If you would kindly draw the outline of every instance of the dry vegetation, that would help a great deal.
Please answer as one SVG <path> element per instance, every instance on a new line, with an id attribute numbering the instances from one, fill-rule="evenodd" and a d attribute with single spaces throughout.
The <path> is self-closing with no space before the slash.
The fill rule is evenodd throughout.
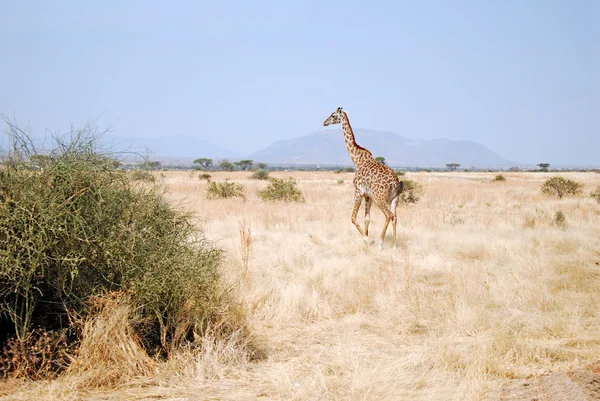
<path id="1" fill-rule="evenodd" d="M 257 193 L 269 183 L 249 178 L 250 173 L 213 173 L 214 180 L 240 182 L 246 186 L 246 201 L 238 198 L 212 200 L 206 198 L 207 183 L 186 172 L 165 172 L 162 178 L 171 201 L 186 204 L 209 237 L 227 252 L 221 273 L 243 305 L 257 344 L 262 344 L 267 357 L 254 361 L 240 347 L 236 332 L 222 339 L 217 326 L 195 342 L 199 345 L 173 353 L 168 361 L 147 360 L 128 331 L 127 305 L 116 304 L 86 327 L 93 342 L 84 343 L 85 357 L 74 363 L 66 374 L 52 381 L 23 382 L 11 380 L 0 383 L 0 398 L 15 400 L 54 399 L 237 399 L 330 399 L 463 400 L 500 399 L 511 380 L 548 372 L 567 371 L 585 366 L 600 358 L 600 205 L 588 194 L 600 184 L 600 175 L 591 173 L 564 175 L 585 184 L 585 196 L 556 198 L 541 194 L 540 185 L 552 175 L 541 173 L 507 173 L 504 185 L 494 185 L 492 173 L 409 173 L 406 177 L 423 185 L 424 192 L 419 203 L 399 206 L 399 250 L 391 251 L 389 231 L 384 251 L 365 244 L 351 223 L 352 173 L 271 173 L 276 178 L 294 177 L 304 196 L 305 203 L 275 203 L 262 201 Z M 382 225 L 382 212 L 372 209 L 371 236 L 377 235 Z M 126 381 L 111 380 L 115 368 L 126 369 Z M 569 224 L 557 223 L 558 211 Z M 115 349 L 98 348 L 113 341 Z M 103 360 L 96 370 L 88 369 Z"/>

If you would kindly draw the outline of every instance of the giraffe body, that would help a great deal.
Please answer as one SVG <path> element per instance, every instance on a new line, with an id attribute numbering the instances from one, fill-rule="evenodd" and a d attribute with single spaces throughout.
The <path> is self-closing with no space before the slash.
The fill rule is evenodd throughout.
<path id="1" fill-rule="evenodd" d="M 324 126 L 335 124 L 341 124 L 349 154 L 356 167 L 356 171 L 353 183 L 355 189 L 354 200 L 354 206 L 352 214 L 352 222 L 361 234 L 368 238 L 368 230 L 370 219 L 370 209 L 373 201 L 382 211 L 386 219 L 379 243 L 379 247 L 382 248 L 388 225 L 392 221 L 393 231 L 393 247 L 396 248 L 396 232 L 397 218 L 396 211 L 399 200 L 399 196 L 403 189 L 403 182 L 400 182 L 395 172 L 390 168 L 375 160 L 370 152 L 357 144 L 346 112 L 340 107 L 324 122 Z M 357 213 L 364 198 L 365 202 L 365 214 L 364 231 L 356 220 Z"/>

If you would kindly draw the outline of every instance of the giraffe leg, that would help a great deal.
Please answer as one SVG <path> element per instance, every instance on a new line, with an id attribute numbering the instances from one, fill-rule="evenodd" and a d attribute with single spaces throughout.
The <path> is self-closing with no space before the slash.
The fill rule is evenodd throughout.
<path id="1" fill-rule="evenodd" d="M 355 201 L 351 219 L 353 224 L 355 225 L 358 230 L 363 236 L 365 235 L 362 229 L 358 223 L 357 220 L 357 216 L 360 206 L 362 202 L 362 195 L 357 191 L 355 194 Z"/>
<path id="2" fill-rule="evenodd" d="M 365 224 L 364 234 L 368 237 L 368 231 L 370 220 L 370 212 L 372 201 L 371 197 L 366 197 L 365 200 L 365 220 L 364 224 Z"/>
<path id="3" fill-rule="evenodd" d="M 397 247 L 396 235 L 397 229 L 397 208 L 399 201 L 399 197 L 397 197 L 392 200 L 391 205 L 391 211 L 393 216 L 392 220 L 393 228 L 393 249 L 396 249 Z"/>
<path id="4" fill-rule="evenodd" d="M 378 244 L 380 249 L 383 249 L 383 244 L 385 237 L 386 232 L 389 224 L 393 219 L 394 217 L 389 207 L 386 203 L 382 202 L 378 204 L 379 208 L 381 209 L 385 216 L 385 221 L 382 232 L 381 237 Z"/>

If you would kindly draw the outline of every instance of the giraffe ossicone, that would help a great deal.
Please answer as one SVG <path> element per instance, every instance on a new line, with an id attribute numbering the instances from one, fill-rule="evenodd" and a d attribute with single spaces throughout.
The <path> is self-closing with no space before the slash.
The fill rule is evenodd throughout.
<path id="1" fill-rule="evenodd" d="M 324 122 L 324 126 L 336 124 L 341 124 L 348 151 L 353 163 L 357 167 L 353 183 L 355 191 L 354 196 L 354 205 L 351 220 L 361 234 L 365 236 L 367 241 L 370 218 L 370 209 L 373 201 L 382 211 L 386 219 L 381 236 L 378 242 L 381 250 L 389 223 L 392 222 L 393 234 L 393 247 L 396 248 L 397 215 L 396 211 L 404 183 L 399 180 L 395 172 L 391 168 L 380 163 L 374 159 L 371 152 L 357 144 L 347 113 L 342 107 L 338 107 Z M 364 231 L 359 224 L 356 217 L 364 197 L 365 203 L 365 212 Z"/>

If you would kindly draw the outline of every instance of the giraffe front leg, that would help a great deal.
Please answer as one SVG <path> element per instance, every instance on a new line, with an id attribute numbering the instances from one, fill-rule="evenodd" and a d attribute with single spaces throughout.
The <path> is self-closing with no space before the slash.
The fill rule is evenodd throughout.
<path id="1" fill-rule="evenodd" d="M 352 222 L 363 236 L 365 235 L 362 229 L 358 223 L 357 220 L 357 216 L 360 206 L 362 202 L 362 196 L 358 191 L 355 195 L 355 201 L 351 219 Z"/>

